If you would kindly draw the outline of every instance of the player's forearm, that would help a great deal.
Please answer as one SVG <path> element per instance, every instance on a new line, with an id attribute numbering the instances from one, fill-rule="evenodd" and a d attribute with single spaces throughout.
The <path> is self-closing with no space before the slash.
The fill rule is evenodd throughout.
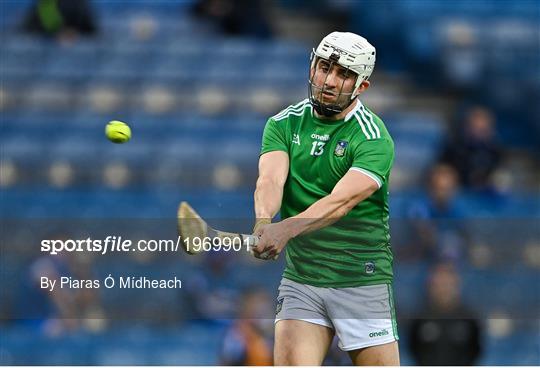
<path id="1" fill-rule="evenodd" d="M 283 185 L 268 178 L 259 177 L 254 195 L 255 213 L 257 219 L 272 219 L 278 212 L 280 208 L 283 194 Z"/>
<path id="2" fill-rule="evenodd" d="M 370 196 L 373 192 L 370 188 L 366 188 L 366 190 L 354 196 L 350 196 L 340 193 L 332 193 L 314 203 L 303 212 L 293 217 L 287 219 L 283 221 L 293 237 L 314 231 L 330 225 L 334 223 L 349 213 L 351 209 L 355 207 L 359 202 Z"/>

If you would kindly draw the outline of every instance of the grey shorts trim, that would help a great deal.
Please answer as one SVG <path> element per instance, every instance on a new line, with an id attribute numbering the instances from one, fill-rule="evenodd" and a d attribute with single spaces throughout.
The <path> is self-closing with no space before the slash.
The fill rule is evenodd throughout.
<path id="1" fill-rule="evenodd" d="M 275 322 L 282 320 L 299 320 L 331 328 L 334 330 L 339 340 L 339 347 L 343 350 L 347 351 L 389 343 L 399 339 L 397 331 L 391 286 L 386 284 L 355 287 L 351 288 L 323 288 L 302 284 L 283 278 L 279 287 L 278 301 Z"/>

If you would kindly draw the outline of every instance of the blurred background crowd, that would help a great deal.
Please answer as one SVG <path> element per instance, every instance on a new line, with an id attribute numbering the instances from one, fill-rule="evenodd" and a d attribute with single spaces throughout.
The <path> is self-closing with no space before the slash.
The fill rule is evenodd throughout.
<path id="1" fill-rule="evenodd" d="M 85 254 L 48 256 L 39 253 L 39 238 L 84 238 L 89 225 L 136 218 L 129 229 L 158 228 L 158 238 L 174 237 L 174 218 L 179 200 L 187 200 L 214 226 L 235 220 L 238 231 L 249 231 L 252 225 L 252 198 L 262 131 L 267 118 L 290 104 L 306 98 L 309 54 L 323 36 L 334 30 L 357 32 L 377 47 L 377 62 L 370 89 L 362 100 L 384 120 L 396 143 L 396 160 L 391 179 L 392 242 L 395 255 L 395 292 L 402 364 L 458 365 L 463 364 L 540 364 L 540 229 L 539 165 L 540 95 L 540 4 L 534 0 L 379 0 L 180 0 L 176 1 L 64 0 L 1 0 L 0 115 L 1 258 L 0 265 L 0 364 L 270 364 L 274 301 L 283 261 L 268 263 L 233 254 L 212 254 L 194 259 L 181 254 L 140 254 L 96 256 Z M 105 277 L 110 273 L 168 278 L 175 275 L 183 279 L 182 290 L 64 290 L 48 293 L 38 288 L 40 276 Z M 131 124 L 133 141 L 117 146 L 104 139 L 104 125 L 115 118 Z M 333 348 L 326 363 L 349 364 L 347 356 Z"/>

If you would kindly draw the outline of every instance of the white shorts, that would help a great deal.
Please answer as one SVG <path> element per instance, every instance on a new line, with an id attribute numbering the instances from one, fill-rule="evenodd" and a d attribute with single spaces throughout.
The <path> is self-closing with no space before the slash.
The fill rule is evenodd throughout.
<path id="1" fill-rule="evenodd" d="M 392 289 L 390 284 L 385 284 L 344 288 L 330 288 L 316 287 L 299 283 L 283 278 L 279 287 L 275 322 L 282 320 L 300 320 L 332 328 L 335 332 L 339 340 L 338 345 L 344 352 L 392 342 L 399 339 L 397 329 Z"/>

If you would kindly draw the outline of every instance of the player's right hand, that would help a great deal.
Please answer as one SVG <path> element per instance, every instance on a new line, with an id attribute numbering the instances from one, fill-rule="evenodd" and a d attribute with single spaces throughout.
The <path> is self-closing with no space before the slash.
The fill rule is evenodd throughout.
<path id="1" fill-rule="evenodd" d="M 253 229 L 253 235 L 254 235 L 260 238 L 263 232 L 265 227 L 269 225 L 271 223 L 271 219 L 267 218 L 261 218 L 256 220 L 256 222 Z M 253 256 L 258 259 L 267 260 L 269 260 L 268 256 L 268 252 L 259 252 L 255 246 L 252 251 L 253 251 Z M 272 258 L 274 260 L 278 258 L 277 254 L 276 256 Z"/>
<path id="2" fill-rule="evenodd" d="M 260 226 L 257 230 L 259 241 L 257 245 L 253 250 L 253 254 L 258 258 L 269 260 L 276 260 L 281 252 L 291 238 L 290 232 L 286 226 L 284 226 L 285 222 L 278 222 Z"/>

